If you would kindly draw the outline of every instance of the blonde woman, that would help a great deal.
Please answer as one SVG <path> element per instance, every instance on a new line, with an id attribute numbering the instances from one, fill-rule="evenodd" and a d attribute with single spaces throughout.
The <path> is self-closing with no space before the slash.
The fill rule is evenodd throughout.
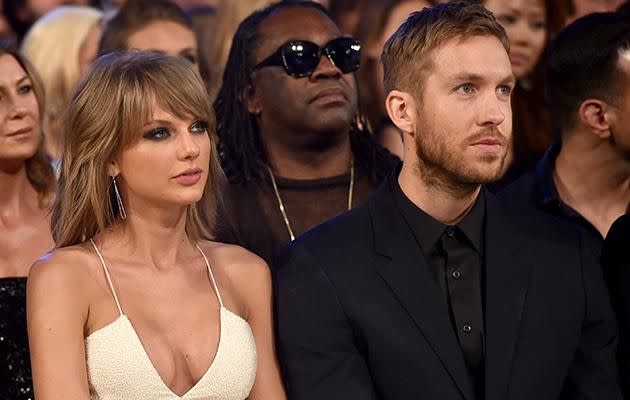
<path id="1" fill-rule="evenodd" d="M 178 57 L 134 52 L 125 54 L 111 53 L 97 60 L 69 104 L 65 128 L 67 132 L 62 162 L 58 196 L 52 216 L 53 236 L 59 248 L 32 266 L 27 290 L 29 338 L 36 399 L 285 399 L 273 348 L 270 274 L 264 261 L 241 248 L 200 239 L 211 234 L 213 210 L 217 202 L 215 190 L 222 176 L 214 147 L 215 118 L 202 82 L 190 63 Z"/>
<path id="2" fill-rule="evenodd" d="M 0 45 L 0 134 L 0 358 L 0 399 L 32 400 L 31 370 L 29 362 L 25 312 L 26 280 L 29 267 L 39 256 L 52 248 L 53 243 L 49 227 L 49 213 L 54 191 L 54 175 L 45 152 L 43 135 L 41 129 L 41 118 L 44 102 L 42 86 L 32 66 L 21 55 L 7 47 Z"/>
<path id="3" fill-rule="evenodd" d="M 44 131 L 46 135 L 48 151 L 54 162 L 59 159 L 61 152 L 62 133 L 60 127 L 60 118 L 75 87 L 86 69 L 86 65 L 96 56 L 96 43 L 100 37 L 100 21 L 103 13 L 96 9 L 84 6 L 61 6 L 46 14 L 35 23 L 26 34 L 20 50 L 35 67 L 42 79 L 47 97 L 46 108 L 46 113 L 44 117 Z"/>

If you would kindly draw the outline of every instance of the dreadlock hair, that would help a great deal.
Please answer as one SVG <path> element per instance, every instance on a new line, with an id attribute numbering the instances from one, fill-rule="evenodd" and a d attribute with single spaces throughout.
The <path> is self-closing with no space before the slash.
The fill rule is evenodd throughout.
<path id="1" fill-rule="evenodd" d="M 244 185 L 250 181 L 264 178 L 267 160 L 256 119 L 246 108 L 243 96 L 251 82 L 251 78 L 255 61 L 253 57 L 254 49 L 259 45 L 260 37 L 259 27 L 266 18 L 281 9 L 300 7 L 317 10 L 329 18 L 329 12 L 320 4 L 309 1 L 285 0 L 252 13 L 241 22 L 234 35 L 223 77 L 223 81 L 214 105 L 217 121 L 217 132 L 219 140 L 219 150 L 222 166 L 230 183 Z M 350 138 L 352 150 L 355 155 L 355 165 L 367 172 L 371 180 L 378 182 L 389 173 L 389 168 L 377 168 L 377 166 L 392 165 L 398 159 L 376 143 L 368 129 L 367 119 L 359 112 L 350 127 Z"/>

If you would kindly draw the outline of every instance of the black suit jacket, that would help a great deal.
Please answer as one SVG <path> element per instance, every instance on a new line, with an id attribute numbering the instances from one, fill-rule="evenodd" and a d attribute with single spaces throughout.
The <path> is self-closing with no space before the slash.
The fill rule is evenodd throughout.
<path id="1" fill-rule="evenodd" d="M 630 214 L 624 214 L 611 227 L 605 240 L 602 252 L 602 259 L 605 275 L 607 279 L 614 308 L 617 314 L 620 330 L 620 336 L 618 356 L 622 389 L 626 399 L 630 399 L 630 256 L 628 250 L 628 246 L 630 242 Z"/>
<path id="2" fill-rule="evenodd" d="M 408 227 L 396 207 L 385 183 L 366 205 L 317 228 L 296 241 L 274 268 L 278 353 L 290 400 L 330 399 L 445 400 L 473 400 L 474 394 L 457 338 L 449 318 L 447 305 Z M 484 293 L 486 396 L 487 400 L 620 399 L 614 356 L 617 332 L 600 269 L 583 257 L 580 239 L 573 230 L 564 228 L 540 215 L 513 215 L 493 195 L 487 194 L 486 208 Z"/>

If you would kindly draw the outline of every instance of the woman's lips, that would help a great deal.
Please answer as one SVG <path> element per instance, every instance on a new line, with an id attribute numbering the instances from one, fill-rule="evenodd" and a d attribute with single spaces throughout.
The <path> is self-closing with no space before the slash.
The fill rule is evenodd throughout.
<path id="1" fill-rule="evenodd" d="M 20 129 L 10 133 L 5 136 L 11 138 L 16 139 L 22 139 L 29 138 L 33 132 L 33 128 L 31 127 L 27 127 Z"/>

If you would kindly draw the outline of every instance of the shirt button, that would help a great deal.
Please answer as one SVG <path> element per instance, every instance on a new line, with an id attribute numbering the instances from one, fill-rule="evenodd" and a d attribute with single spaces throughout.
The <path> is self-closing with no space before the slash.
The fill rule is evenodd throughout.
<path id="1" fill-rule="evenodd" d="M 447 228 L 447 229 L 446 233 L 449 238 L 453 238 L 455 234 L 454 229 L 451 227 Z"/>
<path id="2" fill-rule="evenodd" d="M 456 270 L 452 272 L 452 277 L 457 280 L 461 277 L 461 272 L 457 270 Z"/>
<path id="3" fill-rule="evenodd" d="M 472 328 L 470 324 L 465 324 L 462 329 L 464 333 L 470 333 L 472 330 Z"/>

